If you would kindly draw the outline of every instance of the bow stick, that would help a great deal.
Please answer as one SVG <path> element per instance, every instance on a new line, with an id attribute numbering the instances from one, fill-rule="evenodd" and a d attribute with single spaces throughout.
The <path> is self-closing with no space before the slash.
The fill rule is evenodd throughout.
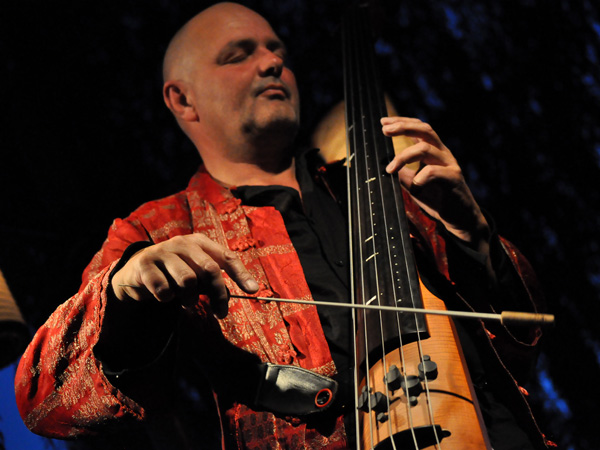
<path id="1" fill-rule="evenodd" d="M 422 314 L 438 315 L 468 319 L 473 319 L 497 321 L 504 325 L 524 325 L 528 324 L 541 325 L 550 325 L 554 324 L 554 315 L 550 314 L 521 312 L 515 311 L 504 311 L 500 313 L 490 313 L 470 312 L 443 310 L 432 310 L 420 308 L 403 307 L 395 306 L 386 306 L 363 304 L 354 304 L 320 301 L 311 301 L 296 299 L 288 299 L 269 297 L 262 297 L 238 295 L 229 293 L 231 298 L 261 301 L 271 301 L 283 303 L 290 303 L 320 306 L 327 306 L 368 310 Z M 122 287 L 141 288 L 140 286 L 127 284 L 118 284 Z"/>
<path id="2" fill-rule="evenodd" d="M 504 311 L 499 314 L 495 313 L 466 312 L 460 311 L 438 310 L 433 310 L 421 308 L 360 304 L 354 304 L 320 301 L 310 301 L 295 299 L 287 299 L 267 297 L 259 297 L 230 294 L 231 298 L 247 299 L 265 301 L 272 301 L 284 303 L 290 303 L 327 306 L 347 308 L 393 312 L 404 312 L 409 313 L 439 315 L 470 319 L 476 319 L 498 321 L 504 325 L 511 324 L 530 324 L 549 325 L 554 323 L 554 315 L 538 313 L 530 313 L 514 311 Z"/>

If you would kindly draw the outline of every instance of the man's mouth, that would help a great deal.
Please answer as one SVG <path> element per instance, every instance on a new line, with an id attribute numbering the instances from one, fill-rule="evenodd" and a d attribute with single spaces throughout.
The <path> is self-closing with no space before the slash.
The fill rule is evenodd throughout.
<path id="1" fill-rule="evenodd" d="M 260 86 L 257 90 L 257 96 L 264 95 L 270 97 L 280 97 L 289 98 L 290 95 L 289 90 L 282 84 L 270 83 L 263 86 Z"/>

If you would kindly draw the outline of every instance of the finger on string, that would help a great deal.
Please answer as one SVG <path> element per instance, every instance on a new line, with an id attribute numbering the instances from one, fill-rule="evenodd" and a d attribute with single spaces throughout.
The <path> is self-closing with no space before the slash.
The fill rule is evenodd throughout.
<path id="1" fill-rule="evenodd" d="M 397 172 L 399 180 L 404 187 L 410 190 L 411 186 L 413 185 L 413 181 L 418 171 L 414 169 L 409 168 L 405 166 Z"/>
<path id="2" fill-rule="evenodd" d="M 447 166 L 433 165 L 423 165 L 419 171 L 415 175 L 412 180 L 412 184 L 422 186 L 435 182 L 440 182 L 442 185 L 451 187 L 459 184 L 462 178 L 460 173 Z"/>
<path id="3" fill-rule="evenodd" d="M 405 165 L 417 162 L 424 164 L 429 164 L 448 165 L 454 160 L 450 160 L 442 150 L 426 142 L 422 141 L 414 145 L 405 148 L 400 154 L 395 156 L 393 160 L 386 166 L 386 173 L 393 173 L 403 168 Z"/>
<path id="4" fill-rule="evenodd" d="M 434 145 L 439 146 L 443 145 L 441 140 L 437 134 L 429 124 L 419 121 L 412 122 L 412 121 L 401 120 L 395 122 L 383 125 L 382 128 L 384 135 L 391 137 L 398 135 L 403 135 L 424 140 Z"/>
<path id="5" fill-rule="evenodd" d="M 422 130 L 426 130 L 433 131 L 432 127 L 427 123 L 419 119 L 414 118 L 402 117 L 392 117 L 388 118 L 383 118 L 379 121 L 384 128 L 388 126 L 392 129 L 397 126 L 400 127 L 405 127 L 411 129 Z"/>
<path id="6" fill-rule="evenodd" d="M 384 125 L 395 123 L 401 121 L 416 123 L 418 122 L 422 122 L 423 121 L 417 118 L 416 118 L 401 116 L 389 116 L 385 117 L 381 117 L 380 122 L 383 126 Z"/>

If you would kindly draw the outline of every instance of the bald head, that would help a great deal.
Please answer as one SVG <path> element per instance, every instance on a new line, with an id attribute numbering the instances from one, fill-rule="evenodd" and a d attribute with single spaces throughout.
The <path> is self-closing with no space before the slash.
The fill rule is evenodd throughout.
<path id="1" fill-rule="evenodd" d="M 268 22 L 256 12 L 240 4 L 229 2 L 223 2 L 214 5 L 202 11 L 191 19 L 177 32 L 168 45 L 163 62 L 163 81 L 174 79 L 180 79 L 186 77 L 191 69 L 196 55 L 203 50 L 203 46 L 210 45 L 210 39 L 215 30 L 224 30 L 234 19 L 245 20 L 249 17 L 262 21 L 269 27 Z"/>
<path id="2" fill-rule="evenodd" d="M 219 3 L 201 12 L 184 25 L 171 41 L 165 56 L 163 69 L 164 77 L 163 96 L 182 129 L 194 143 L 208 167 L 212 154 L 216 160 L 226 155 L 229 161 L 250 160 L 254 161 L 260 158 L 273 158 L 273 152 L 277 153 L 290 146 L 298 127 L 299 117 L 299 102 L 296 82 L 292 71 L 285 65 L 286 48 L 267 21 L 254 11 L 235 3 Z"/>

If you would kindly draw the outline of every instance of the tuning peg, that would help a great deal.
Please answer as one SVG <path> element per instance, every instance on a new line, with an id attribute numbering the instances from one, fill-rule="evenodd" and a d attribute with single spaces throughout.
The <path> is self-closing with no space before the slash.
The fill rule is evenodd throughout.
<path id="1" fill-rule="evenodd" d="M 357 404 L 357 408 L 363 411 L 368 412 L 369 407 L 368 406 L 368 401 L 369 393 L 366 386 L 363 386 L 362 390 L 358 398 Z"/>
<path id="2" fill-rule="evenodd" d="M 401 380 L 401 385 L 402 389 L 407 397 L 417 397 L 423 390 L 421 383 L 421 381 L 418 376 L 413 375 L 409 375 Z"/>
<path id="3" fill-rule="evenodd" d="M 428 381 L 434 380 L 437 378 L 438 374 L 437 364 L 431 360 L 430 355 L 424 355 L 422 362 L 418 366 L 419 378 L 423 381 L 426 377 Z"/>
<path id="4" fill-rule="evenodd" d="M 371 409 L 379 413 L 382 412 L 387 412 L 387 398 L 384 394 L 380 392 L 376 392 L 376 393 L 371 395 Z"/>
<path id="5" fill-rule="evenodd" d="M 365 412 L 369 412 L 370 410 L 378 412 L 387 412 L 387 398 L 382 392 L 376 392 L 370 395 L 365 386 L 362 391 L 359 397 L 357 407 L 361 410 Z"/>
<path id="6" fill-rule="evenodd" d="M 386 383 L 389 389 L 392 391 L 398 390 L 401 386 L 401 380 L 402 376 L 399 370 L 396 365 L 392 365 L 387 373 L 384 378 L 384 383 Z"/>

